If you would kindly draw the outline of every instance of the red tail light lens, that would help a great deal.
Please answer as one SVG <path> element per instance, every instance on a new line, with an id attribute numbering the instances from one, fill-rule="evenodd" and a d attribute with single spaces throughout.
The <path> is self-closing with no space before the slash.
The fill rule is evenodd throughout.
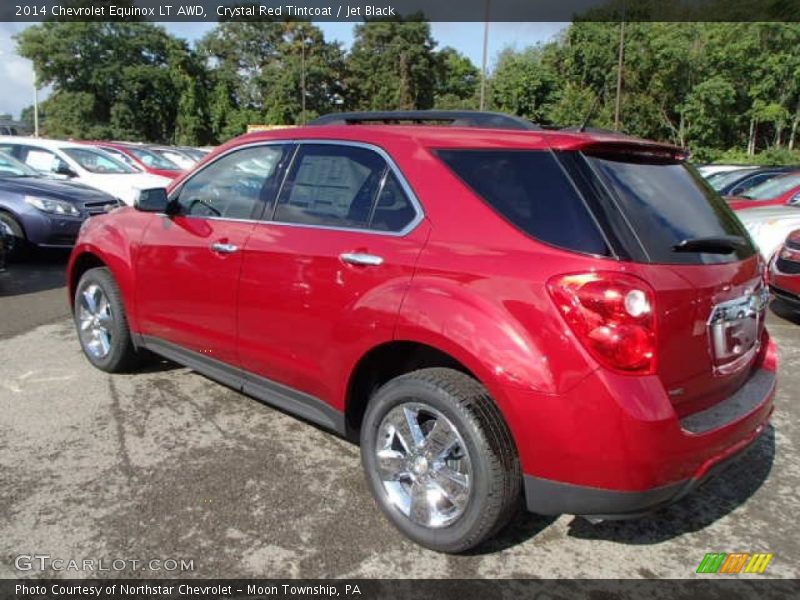
<path id="1" fill-rule="evenodd" d="M 634 276 L 617 273 L 597 272 L 559 276 L 547 282 L 550 293 L 557 307 L 584 347 L 602 364 L 613 369 L 633 374 L 651 374 L 655 372 L 655 356 L 656 342 L 654 293 L 647 283 Z"/>

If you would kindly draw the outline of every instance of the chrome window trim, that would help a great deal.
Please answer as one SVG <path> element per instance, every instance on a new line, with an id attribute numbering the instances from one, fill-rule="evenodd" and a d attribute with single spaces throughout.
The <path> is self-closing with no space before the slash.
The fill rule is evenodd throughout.
<path id="1" fill-rule="evenodd" d="M 264 214 L 261 219 L 238 219 L 214 216 L 183 215 L 187 218 L 196 218 L 219 221 L 266 224 L 288 227 L 335 231 L 354 232 L 380 236 L 403 237 L 411 233 L 425 218 L 424 210 L 416 195 L 404 175 L 390 155 L 383 148 L 370 143 L 346 140 L 314 139 L 293 139 L 282 140 L 265 140 L 235 146 L 217 156 L 194 172 L 176 188 L 172 192 L 169 197 L 170 201 L 176 199 L 186 183 L 211 165 L 237 151 L 262 146 L 284 145 L 297 146 L 284 177 L 288 176 L 288 172 L 292 167 L 297 153 L 302 145 L 320 145 L 343 146 L 361 148 L 375 152 L 382 158 L 394 174 L 412 205 L 416 215 L 402 230 L 394 232 L 351 227 L 330 226 L 276 221 L 274 219 L 280 194 L 283 189 L 284 181 L 275 199 L 272 214 L 268 219 Z M 156 213 L 160 216 L 168 216 L 163 213 Z"/>

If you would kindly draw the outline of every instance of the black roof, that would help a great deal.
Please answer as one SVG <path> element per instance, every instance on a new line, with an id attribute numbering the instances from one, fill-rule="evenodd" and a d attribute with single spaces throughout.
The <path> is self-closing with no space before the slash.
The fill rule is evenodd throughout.
<path id="1" fill-rule="evenodd" d="M 425 124 L 444 125 L 458 127 L 467 127 L 531 131 L 541 130 L 541 127 L 521 117 L 492 112 L 469 111 L 423 110 L 410 110 L 406 111 L 376 111 L 340 113 L 335 113 L 322 116 L 310 122 L 309 125 L 346 125 L 369 124 Z"/>

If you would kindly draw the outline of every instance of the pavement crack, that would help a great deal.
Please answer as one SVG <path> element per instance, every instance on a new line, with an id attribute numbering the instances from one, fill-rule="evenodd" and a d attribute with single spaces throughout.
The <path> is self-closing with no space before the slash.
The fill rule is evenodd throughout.
<path id="1" fill-rule="evenodd" d="M 121 405 L 118 391 L 113 377 L 109 376 L 107 380 L 112 402 L 111 403 L 111 413 L 115 426 L 123 474 L 130 480 L 135 479 L 135 472 L 130 459 L 123 422 L 124 418 L 124 414 Z"/>

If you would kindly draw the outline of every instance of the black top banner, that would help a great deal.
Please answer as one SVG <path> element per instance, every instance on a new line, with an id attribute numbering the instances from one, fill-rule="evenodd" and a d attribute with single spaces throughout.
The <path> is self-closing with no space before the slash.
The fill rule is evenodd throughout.
<path id="1" fill-rule="evenodd" d="M 282 20 L 360 22 L 377 19 L 423 19 L 436 22 L 563 22 L 577 20 L 608 21 L 702 21 L 715 22 L 738 21 L 800 21 L 800 0 L 440 0 L 150 0 L 3 0 L 0 10 L 0 21 L 17 22 L 40 22 L 48 20 L 107 21 L 142 21 L 171 22 L 237 20 Z"/>

